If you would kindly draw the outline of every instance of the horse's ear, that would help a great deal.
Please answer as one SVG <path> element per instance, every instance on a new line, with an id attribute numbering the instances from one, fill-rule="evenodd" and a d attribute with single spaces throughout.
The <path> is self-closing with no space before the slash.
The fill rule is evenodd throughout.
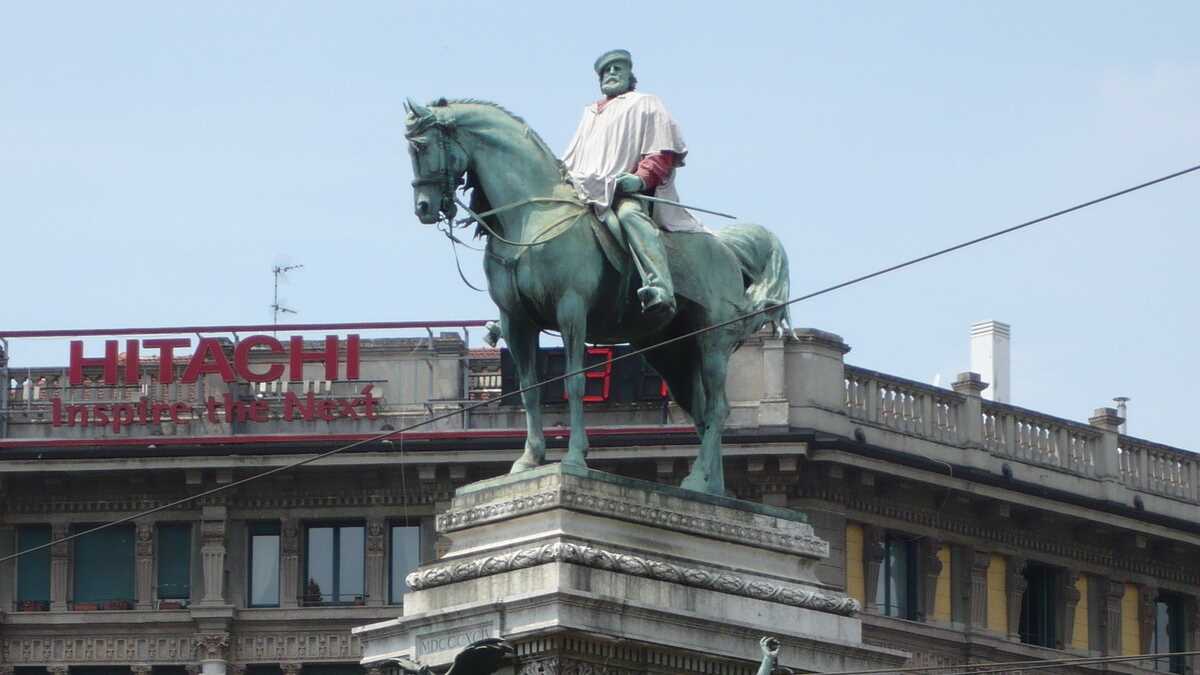
<path id="1" fill-rule="evenodd" d="M 418 103 L 410 97 L 406 99 L 405 105 L 408 110 L 415 118 L 419 119 L 431 116 L 433 113 L 430 109 Z"/>

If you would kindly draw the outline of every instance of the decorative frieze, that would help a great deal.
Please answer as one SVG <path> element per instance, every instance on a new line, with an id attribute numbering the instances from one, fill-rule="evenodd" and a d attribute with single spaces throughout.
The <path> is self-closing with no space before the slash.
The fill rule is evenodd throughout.
<path id="1" fill-rule="evenodd" d="M 95 637 L 83 636 L 62 637 L 58 636 L 37 636 L 6 639 L 2 642 L 7 661 L 18 664 L 36 664 L 60 662 L 75 664 L 97 664 L 117 662 L 160 663 L 177 663 L 191 660 L 194 652 L 193 635 L 165 636 L 142 636 L 132 635 Z"/>
<path id="2" fill-rule="evenodd" d="M 710 518 L 667 508 L 662 505 L 630 501 L 567 487 L 558 488 L 443 513 L 437 517 L 437 528 L 440 533 L 447 533 L 492 522 L 560 507 L 577 510 L 663 528 L 703 535 L 752 546 L 811 556 L 829 557 L 829 543 L 815 535 L 811 526 L 799 522 L 787 530 L 751 527 L 718 518 Z"/>
<path id="3" fill-rule="evenodd" d="M 284 633 L 246 633 L 235 636 L 233 642 L 233 659 L 244 662 L 336 660 L 358 660 L 361 656 L 361 642 L 347 631 L 331 631 L 320 632 L 290 631 Z"/>
<path id="4" fill-rule="evenodd" d="M 554 562 L 568 563 L 716 591 L 836 614 L 851 615 L 861 610 L 858 601 L 852 598 L 831 595 L 814 590 L 778 585 L 760 580 L 751 580 L 730 573 L 685 566 L 655 558 L 608 550 L 581 543 L 555 542 L 539 546 L 514 550 L 498 555 L 424 568 L 408 575 L 406 581 L 410 589 L 420 590 Z"/>

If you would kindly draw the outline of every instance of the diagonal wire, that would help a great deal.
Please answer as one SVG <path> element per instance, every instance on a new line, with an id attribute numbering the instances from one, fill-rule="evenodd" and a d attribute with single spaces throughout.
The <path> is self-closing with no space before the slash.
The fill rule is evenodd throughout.
<path id="1" fill-rule="evenodd" d="M 533 389 L 599 368 L 620 360 L 642 355 L 652 350 L 709 332 L 871 279 L 1070 213 L 1200 170 L 1200 163 L 1193 166 L 1006 228 L 951 246 L 793 298 L 781 303 L 764 307 L 719 323 L 697 329 L 571 372 L 567 372 L 457 410 L 434 416 L 400 429 L 385 432 L 288 464 L 284 465 L 122 518 L 28 549 L 0 558 L 0 563 L 99 531 L 219 493 L 273 475 L 321 460 L 327 457 L 385 439 L 451 417 L 464 414 L 493 403 L 522 394 Z"/>

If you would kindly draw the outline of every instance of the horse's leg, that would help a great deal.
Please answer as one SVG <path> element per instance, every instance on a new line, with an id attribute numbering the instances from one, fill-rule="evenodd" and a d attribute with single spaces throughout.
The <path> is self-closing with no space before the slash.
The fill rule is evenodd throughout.
<path id="1" fill-rule="evenodd" d="M 700 450 L 691 472 L 681 485 L 685 488 L 716 495 L 725 495 L 721 445 L 721 438 L 729 410 L 725 389 L 728 362 L 732 349 L 726 345 L 722 336 L 718 334 L 701 336 L 699 340 L 700 354 L 700 378 L 703 384 L 706 405 L 702 414 L 703 430 Z"/>
<path id="2" fill-rule="evenodd" d="M 557 321 L 564 341 L 565 367 L 567 372 L 575 372 L 585 367 L 587 311 L 584 301 L 578 293 L 569 291 L 559 301 L 557 307 Z M 586 380 L 585 374 L 581 372 L 568 377 L 565 382 L 565 386 L 568 398 L 570 426 L 569 449 L 562 463 L 571 465 L 586 466 L 586 456 L 589 445 L 585 427 L 583 399 L 585 394 Z"/>
<path id="3" fill-rule="evenodd" d="M 502 312 L 503 332 L 506 338 L 516 371 L 520 388 L 530 387 L 537 382 L 536 361 L 539 329 L 525 318 Z M 541 417 L 541 387 L 532 387 L 522 392 L 522 402 L 525 408 L 527 425 L 527 437 L 524 452 L 512 466 L 510 473 L 516 473 L 537 467 L 543 463 L 545 455 L 545 445 Z"/>
<path id="4" fill-rule="evenodd" d="M 669 388 L 672 399 L 692 418 L 698 434 L 702 439 L 705 431 L 704 418 L 706 407 L 705 391 L 700 371 L 695 367 L 699 360 L 695 338 L 652 349 L 644 354 L 644 358 L 665 381 Z M 634 343 L 635 348 L 644 348 L 648 343 Z"/>

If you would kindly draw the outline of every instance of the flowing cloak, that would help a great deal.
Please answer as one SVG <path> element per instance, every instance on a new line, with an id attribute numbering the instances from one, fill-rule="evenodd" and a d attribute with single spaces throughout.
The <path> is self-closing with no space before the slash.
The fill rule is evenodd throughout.
<path id="1" fill-rule="evenodd" d="M 674 153 L 677 166 L 682 166 L 687 147 L 677 126 L 661 100 L 656 96 L 631 90 L 608 101 L 600 111 L 595 103 L 586 107 L 577 130 L 566 151 L 563 158 L 579 197 L 592 205 L 601 215 L 613 205 L 616 179 L 621 173 L 634 172 L 642 157 L 668 151 Z M 685 209 L 657 202 L 652 209 L 654 221 L 664 229 L 674 231 L 705 230 L 704 226 Z M 658 187 L 655 196 L 678 201 L 673 170 Z"/>

